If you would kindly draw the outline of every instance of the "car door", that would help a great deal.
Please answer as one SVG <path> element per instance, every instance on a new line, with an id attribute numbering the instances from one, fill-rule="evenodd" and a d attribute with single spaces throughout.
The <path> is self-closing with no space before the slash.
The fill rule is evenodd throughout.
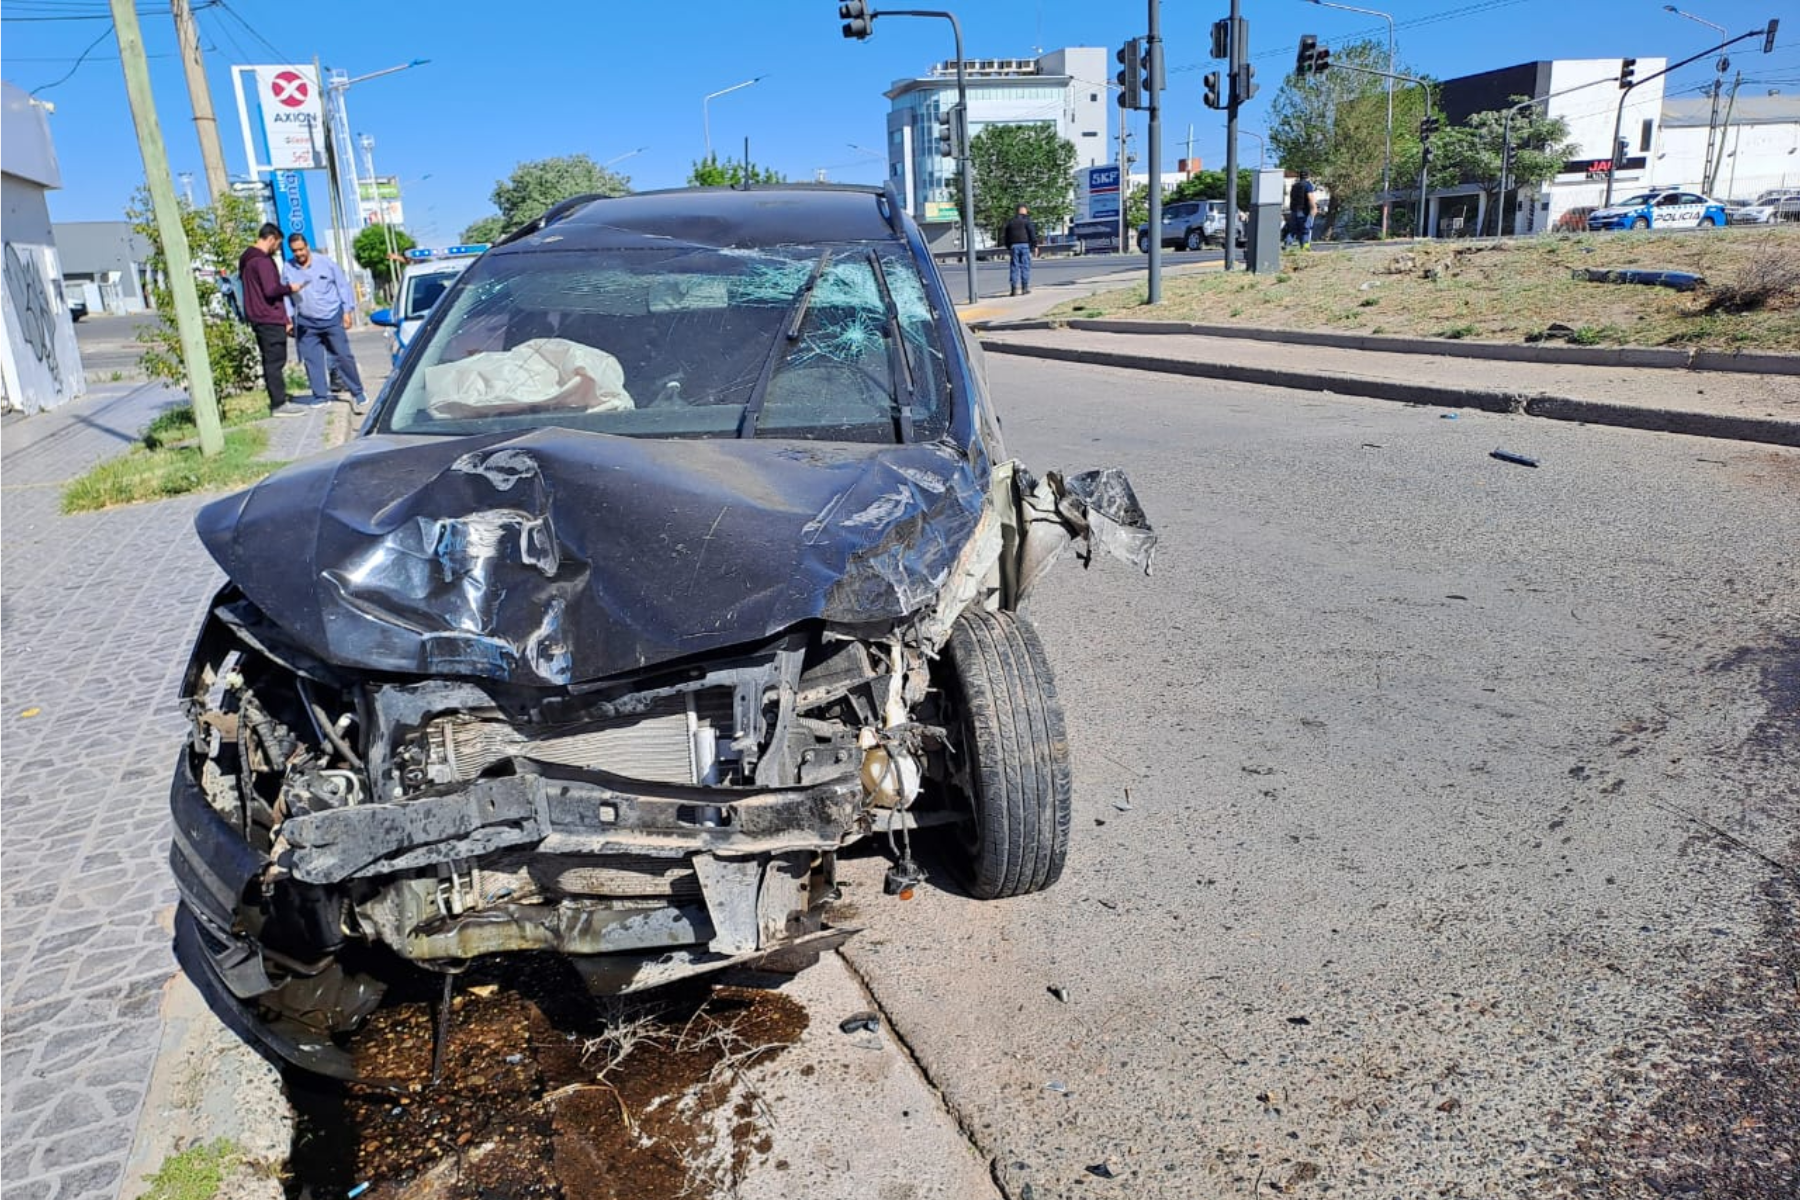
<path id="1" fill-rule="evenodd" d="M 1688 197 L 1684 193 L 1670 192 L 1660 196 L 1655 202 L 1653 225 L 1658 228 L 1694 228 L 1698 223 L 1703 206 L 1688 202 Z"/>

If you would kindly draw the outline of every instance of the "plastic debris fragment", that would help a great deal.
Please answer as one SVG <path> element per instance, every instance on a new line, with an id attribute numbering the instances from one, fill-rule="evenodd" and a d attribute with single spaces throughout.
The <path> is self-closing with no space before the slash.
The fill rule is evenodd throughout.
<path id="1" fill-rule="evenodd" d="M 1506 462 L 1527 467 L 1535 468 L 1539 467 L 1539 462 L 1534 458 L 1497 448 L 1490 453 L 1490 457 Z"/>

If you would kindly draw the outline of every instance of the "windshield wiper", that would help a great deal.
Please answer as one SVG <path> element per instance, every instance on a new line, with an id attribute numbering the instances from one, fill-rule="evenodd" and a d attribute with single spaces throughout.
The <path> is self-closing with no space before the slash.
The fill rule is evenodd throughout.
<path id="1" fill-rule="evenodd" d="M 740 420 L 737 436 L 742 438 L 755 436 L 756 426 L 766 401 L 767 392 L 777 363 L 787 351 L 787 347 L 798 338 L 817 286 L 832 257 L 831 249 L 822 252 L 796 297 L 793 310 L 785 327 L 783 337 L 772 345 Z"/>
<path id="2" fill-rule="evenodd" d="M 897 439 L 904 444 L 913 441 L 912 406 L 916 397 L 916 386 L 911 359 L 907 352 L 897 307 L 887 281 L 879 253 L 872 247 L 867 253 L 870 268 L 882 299 L 885 312 L 887 337 L 890 345 L 890 362 L 897 358 L 900 369 L 898 373 L 906 385 L 904 402 L 889 383 Z M 895 373 L 890 365 L 890 377 Z"/>

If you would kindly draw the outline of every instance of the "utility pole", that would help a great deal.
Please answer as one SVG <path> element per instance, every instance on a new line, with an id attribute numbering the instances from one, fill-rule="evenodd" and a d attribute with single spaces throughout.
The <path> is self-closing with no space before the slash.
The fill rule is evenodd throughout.
<path id="1" fill-rule="evenodd" d="M 1160 0 L 1148 0 L 1148 28 L 1145 51 L 1145 98 L 1148 110 L 1147 153 L 1150 246 L 1147 303 L 1153 305 L 1160 303 L 1162 298 L 1161 279 L 1162 239 L 1161 234 L 1162 200 L 1160 182 L 1160 149 L 1161 133 L 1160 96 L 1163 68 L 1160 29 Z"/>
<path id="2" fill-rule="evenodd" d="M 203 455 L 210 457 L 223 451 L 223 433 L 215 396 L 203 322 L 187 240 L 180 215 L 150 85 L 147 59 L 134 0 L 110 0 L 110 7 L 147 184 L 167 266 L 183 359 Z"/>
<path id="3" fill-rule="evenodd" d="M 1119 204 L 1118 220 L 1119 236 L 1117 251 L 1122 254 L 1127 252 L 1128 233 L 1129 168 L 1127 160 L 1127 151 L 1129 110 L 1121 108 L 1119 114 L 1118 136 Z"/>
<path id="4" fill-rule="evenodd" d="M 1735 98 L 1741 86 L 1742 74 L 1741 69 L 1735 75 L 1723 120 L 1719 129 L 1718 138 L 1717 157 L 1709 159 L 1707 173 L 1704 182 L 1704 191 L 1710 197 L 1715 189 L 1717 175 L 1723 163 L 1727 137 L 1735 105 Z"/>
<path id="5" fill-rule="evenodd" d="M 229 191 L 229 179 L 193 13 L 188 0 L 171 0 L 171 6 L 205 174 L 210 203 L 216 206 Z"/>

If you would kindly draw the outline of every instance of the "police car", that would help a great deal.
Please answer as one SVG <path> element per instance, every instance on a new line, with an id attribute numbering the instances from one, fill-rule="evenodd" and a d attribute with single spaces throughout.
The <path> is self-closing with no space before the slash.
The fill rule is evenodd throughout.
<path id="1" fill-rule="evenodd" d="M 397 365 L 410 342 L 436 302 L 463 271 L 490 247 L 483 243 L 436 249 L 414 248 L 404 252 L 408 262 L 401 276 L 396 303 L 391 307 L 375 311 L 370 318 L 373 323 L 388 328 L 392 362 Z"/>
<path id="2" fill-rule="evenodd" d="M 1725 205 L 1696 192 L 1677 189 L 1655 189 L 1628 197 L 1614 205 L 1595 210 L 1586 220 L 1589 231 L 1613 229 L 1686 228 L 1724 228 L 1729 221 Z"/>

